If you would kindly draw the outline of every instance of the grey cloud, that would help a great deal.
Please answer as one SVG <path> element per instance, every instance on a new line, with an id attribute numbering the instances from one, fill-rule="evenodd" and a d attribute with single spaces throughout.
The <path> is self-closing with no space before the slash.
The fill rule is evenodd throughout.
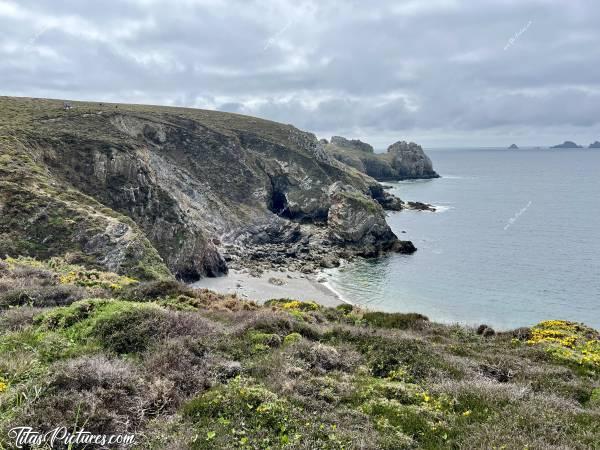
<path id="1" fill-rule="evenodd" d="M 555 133 L 579 131 L 583 141 L 600 138 L 600 27 L 600 4 L 592 0 L 553 1 L 547 0 L 487 0 L 476 3 L 456 0 L 362 2 L 358 0 L 343 1 L 279 0 L 262 1 L 222 0 L 133 0 L 118 2 L 83 2 L 72 0 L 0 0 L 0 84 L 3 94 L 184 105 L 252 114 L 292 124 L 319 133 L 344 133 L 376 141 L 384 138 L 414 136 L 440 144 L 446 136 L 489 145 L 512 129 L 525 139 L 554 139 Z"/>

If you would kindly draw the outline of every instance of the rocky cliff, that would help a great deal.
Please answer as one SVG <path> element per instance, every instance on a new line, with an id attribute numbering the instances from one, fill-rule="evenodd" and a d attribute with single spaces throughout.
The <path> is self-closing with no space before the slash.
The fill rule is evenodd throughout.
<path id="1" fill-rule="evenodd" d="M 380 181 L 385 181 L 426 178 L 436 178 L 440 176 L 434 171 L 431 161 L 420 146 L 412 142 L 399 141 L 389 146 L 386 153 L 380 154 L 375 153 L 372 146 L 359 140 L 350 140 L 335 135 L 325 146 L 325 150 L 336 159 Z"/>
<path id="2" fill-rule="evenodd" d="M 411 245 L 401 244 L 386 224 L 383 206 L 396 210 L 401 202 L 385 192 L 375 180 L 334 159 L 314 135 L 286 125 L 241 115 L 192 109 L 76 102 L 66 109 L 62 101 L 2 97 L 0 101 L 0 255 L 26 255 L 42 257 L 64 255 L 77 262 L 143 278 L 178 277 L 187 281 L 226 273 L 229 267 L 285 266 L 308 271 L 328 259 L 377 254 L 387 251 L 414 251 Z"/>

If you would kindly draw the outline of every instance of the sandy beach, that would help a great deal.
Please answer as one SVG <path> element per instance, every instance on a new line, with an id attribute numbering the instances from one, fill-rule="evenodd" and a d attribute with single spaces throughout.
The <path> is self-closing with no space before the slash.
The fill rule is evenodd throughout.
<path id="1" fill-rule="evenodd" d="M 227 276 L 215 278 L 205 278 L 191 285 L 197 288 L 206 288 L 221 293 L 236 294 L 243 298 L 255 300 L 261 303 L 272 298 L 291 298 L 306 301 L 314 301 L 325 306 L 336 306 L 345 302 L 340 296 L 326 286 L 324 282 L 329 276 L 325 273 L 313 275 L 308 275 L 295 272 L 266 271 L 259 277 L 255 277 L 246 272 L 231 270 Z"/>

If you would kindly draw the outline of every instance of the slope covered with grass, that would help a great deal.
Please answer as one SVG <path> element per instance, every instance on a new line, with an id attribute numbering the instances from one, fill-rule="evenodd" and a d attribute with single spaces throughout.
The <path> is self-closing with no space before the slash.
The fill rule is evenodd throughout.
<path id="1" fill-rule="evenodd" d="M 493 448 L 594 448 L 600 441 L 600 373 L 598 332 L 582 325 L 559 321 L 545 322 L 534 327 L 502 333 L 431 323 L 424 316 L 363 311 L 346 305 L 334 309 L 291 299 L 272 300 L 263 306 L 207 291 L 193 290 L 172 280 L 144 282 L 114 274 L 85 269 L 56 258 L 45 262 L 24 258 L 0 261 L 0 437 L 6 439 L 6 430 L 18 424 L 44 428 L 81 426 L 98 433 L 136 432 L 137 448 L 291 448 L 310 449 Z"/>

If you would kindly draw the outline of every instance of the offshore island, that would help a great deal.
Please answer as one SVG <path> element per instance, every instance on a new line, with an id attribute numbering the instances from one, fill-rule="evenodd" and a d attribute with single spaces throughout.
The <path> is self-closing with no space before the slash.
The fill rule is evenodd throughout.
<path id="1" fill-rule="evenodd" d="M 476 328 L 433 323 L 421 314 L 371 311 L 330 298 L 298 299 L 308 285 L 301 280 L 356 258 L 371 258 L 392 252 L 408 254 L 418 251 L 411 241 L 398 239 L 386 222 L 386 211 L 433 210 L 431 205 L 403 201 L 387 192 L 381 181 L 439 177 L 419 145 L 398 140 L 380 155 L 367 143 L 335 136 L 328 142 L 292 126 L 236 114 L 182 108 L 0 97 L 0 441 L 5 447 L 8 430 L 24 425 L 50 429 L 79 422 L 95 433 L 134 433 L 140 448 L 541 448 L 594 448 L 600 438 L 600 335 L 595 329 L 558 319 L 499 333 L 486 323 Z M 226 277 L 230 271 L 277 286 L 291 283 L 298 292 L 278 298 L 251 298 L 194 287 L 198 281 Z"/>

